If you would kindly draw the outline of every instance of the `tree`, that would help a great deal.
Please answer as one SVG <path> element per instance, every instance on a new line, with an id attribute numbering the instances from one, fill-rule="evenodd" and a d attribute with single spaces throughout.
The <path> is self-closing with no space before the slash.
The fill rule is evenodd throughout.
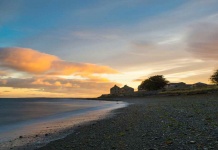
<path id="1" fill-rule="evenodd" d="M 149 91 L 162 89 L 170 82 L 166 80 L 163 76 L 164 75 L 154 75 L 156 76 L 152 76 L 147 79 L 143 81 L 142 82 L 139 86 L 138 89 L 141 90 L 147 90 Z"/>
<path id="2" fill-rule="evenodd" d="M 210 78 L 211 82 L 217 85 L 218 85 L 218 70 L 216 70 L 212 76 Z"/>

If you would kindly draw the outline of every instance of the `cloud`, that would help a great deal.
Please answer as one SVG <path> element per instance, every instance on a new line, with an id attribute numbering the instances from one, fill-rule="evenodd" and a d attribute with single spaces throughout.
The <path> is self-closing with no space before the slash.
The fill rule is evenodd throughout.
<path id="1" fill-rule="evenodd" d="M 111 68 L 106 66 L 102 66 L 94 64 L 84 63 L 78 63 L 66 61 L 62 60 L 56 56 L 40 52 L 32 49 L 24 48 L 0 48 L 0 63 L 1 67 L 3 67 L 32 74 L 47 75 L 73 75 L 71 74 L 79 75 L 87 77 L 89 77 L 93 74 L 113 74 L 118 73 L 117 71 Z"/>
<path id="2" fill-rule="evenodd" d="M 119 40 L 120 37 L 116 34 L 113 34 L 109 32 L 105 32 L 105 29 L 104 32 L 96 32 L 84 31 L 80 32 L 82 31 L 78 32 L 80 31 L 73 32 L 73 36 L 75 36 L 77 38 L 87 40 L 99 40 L 97 41 L 102 40 L 100 41 L 107 40 Z"/>
<path id="3" fill-rule="evenodd" d="M 2 92 L 8 93 L 11 91 L 4 91 Z"/>
<path id="4" fill-rule="evenodd" d="M 192 83 L 201 81 L 208 82 L 209 77 L 212 73 L 214 69 L 214 65 L 213 63 L 211 64 L 206 63 L 203 61 L 197 59 L 193 59 L 191 60 L 187 59 L 185 60 L 181 60 L 181 62 L 177 61 L 178 62 L 174 61 L 175 65 L 171 67 L 168 67 L 166 63 L 164 68 L 164 64 L 162 67 L 162 70 L 157 70 L 147 74 L 144 76 L 139 77 L 133 80 L 133 82 L 140 82 L 146 79 L 151 76 L 156 75 L 163 75 L 171 82 L 183 82 Z"/>
<path id="5" fill-rule="evenodd" d="M 8 73 L 4 71 L 0 71 L 0 77 L 7 76 L 8 74 Z"/>
<path id="6" fill-rule="evenodd" d="M 104 93 L 109 93 L 109 89 L 115 84 L 117 84 L 118 83 L 110 82 L 95 82 L 97 81 L 91 79 L 87 80 L 70 79 L 66 79 L 54 77 L 33 77 L 29 78 L 22 79 L 18 78 L 10 78 L 4 79 L 4 83 L 0 78 L 0 87 L 5 87 L 20 88 L 27 89 L 25 88 L 32 89 L 37 89 L 38 91 L 45 92 L 67 94 L 66 96 L 69 94 L 78 97 L 82 97 L 86 95 L 93 96 L 98 96 Z"/>
<path id="7" fill-rule="evenodd" d="M 1 66 L 9 68 L 20 71 L 22 71 L 30 73 L 36 73 L 38 74 L 46 72 L 51 69 L 52 65 L 53 62 L 59 60 L 58 57 L 51 55 L 39 52 L 31 49 L 23 48 L 0 48 L 0 62 Z"/>
<path id="8" fill-rule="evenodd" d="M 135 42 L 131 42 L 129 46 L 127 51 L 118 53 L 112 58 L 105 61 L 112 66 L 114 66 L 119 69 L 123 71 L 125 70 L 138 69 L 147 68 L 147 69 L 154 66 L 159 66 L 168 62 L 173 61 L 174 61 L 175 64 L 177 60 L 180 60 L 186 58 L 190 58 L 187 54 L 189 53 L 183 50 L 182 51 L 183 47 L 180 43 L 160 44 L 148 41 L 133 41 Z M 112 59 L 113 61 L 110 60 Z"/>
<path id="9" fill-rule="evenodd" d="M 56 56 L 40 52 L 32 49 L 24 48 L 0 48 L 0 67 L 4 71 L 0 71 L 0 87 L 4 87 L 24 89 L 35 89 L 42 93 L 46 93 L 46 92 L 59 94 L 63 94 L 66 96 L 82 97 L 89 96 L 93 97 L 98 96 L 104 93 L 108 93 L 110 88 L 115 84 L 119 84 L 110 81 L 110 80 L 101 76 L 108 74 L 115 74 L 119 72 L 107 66 L 105 66 L 87 63 L 79 63 L 66 61 L 62 60 Z M 11 74 L 6 74 L 8 70 Z M 14 74 L 14 76 L 10 76 Z"/>
<path id="10" fill-rule="evenodd" d="M 213 60 L 217 61 L 218 59 L 218 24 L 206 23 L 199 23 L 192 26 L 191 29 L 188 34 L 186 39 L 187 45 L 187 51 L 191 52 L 195 58 L 196 57 L 205 60 Z"/>
<path id="11" fill-rule="evenodd" d="M 60 61 L 54 61 L 51 67 L 52 70 L 50 74 L 68 75 L 70 75 L 74 73 L 79 75 L 90 74 L 94 74 L 92 73 L 99 74 L 112 74 L 119 73 L 113 69 L 106 66 L 101 66 L 93 64 L 85 63 L 75 63 L 63 61 L 59 60 Z"/>

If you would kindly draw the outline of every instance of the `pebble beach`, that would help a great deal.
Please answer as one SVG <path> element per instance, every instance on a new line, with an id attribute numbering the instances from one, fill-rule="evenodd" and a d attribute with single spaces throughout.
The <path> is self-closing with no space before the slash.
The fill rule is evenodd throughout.
<path id="1" fill-rule="evenodd" d="M 102 120 L 94 121 L 88 124 L 76 127 L 74 132 L 62 139 L 51 142 L 45 146 L 38 149 L 39 150 L 99 150 L 103 149 L 108 150 L 112 149 L 123 150 L 139 150 L 143 149 L 150 150 L 162 150 L 189 149 L 193 150 L 197 149 L 201 150 L 218 149 L 218 94 L 198 94 L 200 95 L 178 96 L 154 96 L 139 98 L 126 98 L 118 99 L 130 103 L 128 107 L 123 108 L 112 111 L 109 117 Z"/>

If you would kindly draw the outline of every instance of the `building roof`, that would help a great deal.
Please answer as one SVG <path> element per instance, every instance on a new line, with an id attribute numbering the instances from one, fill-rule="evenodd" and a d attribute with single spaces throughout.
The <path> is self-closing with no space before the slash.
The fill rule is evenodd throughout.
<path id="1" fill-rule="evenodd" d="M 116 85 L 115 85 L 110 89 L 118 88 L 116 89 L 120 89 L 121 88 Z"/>
<path id="2" fill-rule="evenodd" d="M 192 85 L 208 85 L 206 83 L 198 82 L 194 84 Z"/>
<path id="3" fill-rule="evenodd" d="M 125 85 L 121 88 L 129 88 L 133 89 L 133 88 L 126 85 Z"/>

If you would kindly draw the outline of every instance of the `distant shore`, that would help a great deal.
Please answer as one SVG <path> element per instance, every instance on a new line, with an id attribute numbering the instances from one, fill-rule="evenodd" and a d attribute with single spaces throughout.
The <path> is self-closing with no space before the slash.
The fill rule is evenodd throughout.
<path id="1" fill-rule="evenodd" d="M 209 87 L 196 88 L 182 89 L 174 89 L 168 90 L 164 89 L 155 91 L 146 91 L 140 90 L 142 91 L 135 91 L 134 93 L 124 96 L 126 95 L 112 94 L 103 94 L 97 98 L 88 98 L 89 100 L 91 99 L 95 100 L 96 99 L 104 99 L 113 100 L 119 98 L 130 98 L 128 97 L 135 98 L 140 98 L 150 96 L 172 96 L 189 95 L 194 95 L 205 94 L 209 94 L 218 93 L 218 87 L 216 86 L 213 86 Z"/>
<path id="2" fill-rule="evenodd" d="M 75 129 L 73 133 L 62 139 L 51 142 L 38 150 L 70 150 L 72 149 L 77 150 L 86 149 L 84 150 L 116 149 L 123 150 L 128 149 L 132 150 L 147 149 L 173 149 L 218 149 L 218 93 L 210 93 L 210 94 L 170 96 L 153 96 L 137 98 L 120 98 L 118 99 L 132 104 L 127 107 L 119 109 L 111 112 L 116 115 L 102 120 L 92 122 L 89 124 L 81 126 Z"/>

